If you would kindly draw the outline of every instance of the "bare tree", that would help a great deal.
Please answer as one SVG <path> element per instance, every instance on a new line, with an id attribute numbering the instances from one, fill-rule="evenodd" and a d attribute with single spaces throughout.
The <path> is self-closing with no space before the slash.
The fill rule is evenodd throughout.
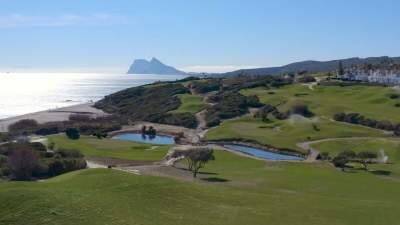
<path id="1" fill-rule="evenodd" d="M 38 156 L 33 150 L 27 149 L 15 149 L 17 150 L 13 150 L 9 157 L 8 162 L 11 169 L 11 172 L 13 176 L 16 180 L 29 180 L 34 170 L 39 164 L 38 160 Z"/>
<path id="2" fill-rule="evenodd" d="M 210 161 L 215 159 L 214 155 L 213 154 L 213 150 L 209 148 L 192 148 L 194 149 L 187 150 L 185 153 L 185 157 L 188 163 L 188 169 L 193 172 L 193 177 L 196 178 L 199 170 L 204 167 L 206 163 Z"/>

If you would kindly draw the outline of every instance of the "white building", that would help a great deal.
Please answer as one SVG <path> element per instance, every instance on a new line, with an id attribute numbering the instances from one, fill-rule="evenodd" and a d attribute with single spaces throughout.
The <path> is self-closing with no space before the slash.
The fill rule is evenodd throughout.
<path id="1" fill-rule="evenodd" d="M 336 76 L 340 79 L 350 80 L 353 81 L 357 81 L 373 83 L 377 83 L 389 85 L 400 85 L 400 71 L 390 70 L 369 70 L 358 69 L 354 70 L 348 71 L 343 75 Z"/>

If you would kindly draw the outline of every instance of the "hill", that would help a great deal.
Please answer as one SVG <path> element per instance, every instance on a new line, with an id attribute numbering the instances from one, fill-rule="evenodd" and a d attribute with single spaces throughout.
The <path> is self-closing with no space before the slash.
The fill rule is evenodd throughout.
<path id="1" fill-rule="evenodd" d="M 379 57 L 359 58 L 357 57 L 353 58 L 325 61 L 314 61 L 310 60 L 306 61 L 292 63 L 284 66 L 278 67 L 272 67 L 249 69 L 245 69 L 219 74 L 218 76 L 224 77 L 240 75 L 240 74 L 253 75 L 275 75 L 289 73 L 293 73 L 302 71 L 306 71 L 315 73 L 322 72 L 328 72 L 336 70 L 340 61 L 342 62 L 344 67 L 348 67 L 361 65 L 366 64 L 378 64 L 383 62 L 392 61 L 400 64 L 400 57 L 391 57 L 383 56 Z"/>
<path id="2" fill-rule="evenodd" d="M 152 74 L 173 75 L 184 75 L 187 73 L 182 71 L 181 71 L 174 68 L 175 67 L 168 66 L 164 64 L 156 58 L 153 58 L 149 61 L 148 61 L 144 59 L 136 59 L 129 69 L 128 74 Z"/>

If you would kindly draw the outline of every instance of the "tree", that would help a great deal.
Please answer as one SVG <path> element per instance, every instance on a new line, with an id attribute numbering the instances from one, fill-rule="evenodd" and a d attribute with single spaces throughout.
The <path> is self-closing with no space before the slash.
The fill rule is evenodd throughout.
<path id="1" fill-rule="evenodd" d="M 76 140 L 80 138 L 80 134 L 79 131 L 75 128 L 68 128 L 66 131 L 66 133 L 67 137 L 73 140 Z"/>
<path id="2" fill-rule="evenodd" d="M 300 104 L 292 106 L 292 107 L 290 111 L 291 114 L 297 114 L 301 115 L 305 117 L 311 117 L 315 114 L 313 113 L 309 110 L 309 109 L 307 105 Z"/>
<path id="3" fill-rule="evenodd" d="M 367 165 L 368 164 L 372 163 L 372 159 L 373 159 L 377 158 L 377 154 L 373 152 L 367 151 L 362 151 L 357 154 L 358 161 L 363 165 L 365 170 L 367 171 L 368 170 Z"/>
<path id="4" fill-rule="evenodd" d="M 337 156 L 333 158 L 332 163 L 333 163 L 335 167 L 340 167 L 342 171 L 345 171 L 346 164 L 350 162 L 356 155 L 353 151 L 347 150 L 345 150 L 337 155 Z"/>
<path id="5" fill-rule="evenodd" d="M 332 162 L 335 167 L 337 167 L 341 168 L 342 171 L 345 171 L 346 164 L 349 162 L 348 158 L 347 158 L 343 156 L 337 156 L 333 158 Z"/>
<path id="6" fill-rule="evenodd" d="M 10 125 L 9 126 L 8 128 L 10 133 L 17 134 L 25 133 L 26 132 L 30 132 L 34 129 L 38 127 L 38 123 L 36 120 L 28 119 L 22 119 L 24 120 L 20 120 Z"/>
<path id="7" fill-rule="evenodd" d="M 216 160 L 213 154 L 213 150 L 209 148 L 194 148 L 184 152 L 184 155 L 188 163 L 188 169 L 193 172 L 193 177 L 196 178 L 199 170 L 204 167 L 206 163 L 212 160 Z"/>
<path id="8" fill-rule="evenodd" d="M 14 149 L 8 159 L 9 166 L 11 170 L 11 172 L 13 176 L 16 180 L 28 180 L 30 179 L 33 172 L 39 165 L 38 156 L 33 150 L 27 149 L 16 149 L 15 151 Z"/>

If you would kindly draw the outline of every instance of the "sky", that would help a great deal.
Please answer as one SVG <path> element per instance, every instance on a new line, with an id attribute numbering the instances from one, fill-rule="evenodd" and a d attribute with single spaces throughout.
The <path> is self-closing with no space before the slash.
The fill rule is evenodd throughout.
<path id="1" fill-rule="evenodd" d="M 400 56 L 400 1 L 395 0 L 238 0 L 47 0 L 0 0 L 0 71 L 64 71 L 87 72 L 126 72 L 133 60 L 139 58 L 149 59 L 154 56 L 165 63 L 187 71 L 221 72 L 244 68 L 278 66 L 302 60 L 327 60 L 352 57 L 387 56 Z"/>

